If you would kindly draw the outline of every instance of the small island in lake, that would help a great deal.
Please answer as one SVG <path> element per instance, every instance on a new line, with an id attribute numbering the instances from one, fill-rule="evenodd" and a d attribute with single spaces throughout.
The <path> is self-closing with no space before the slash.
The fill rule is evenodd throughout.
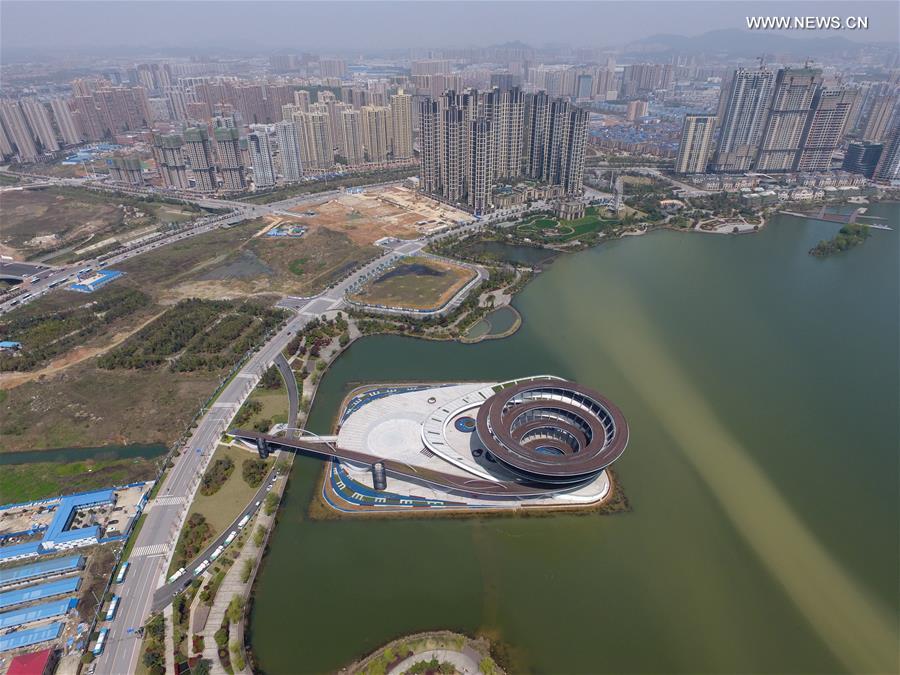
<path id="1" fill-rule="evenodd" d="M 871 234 L 869 226 L 864 224 L 852 223 L 843 226 L 835 236 L 829 240 L 822 240 L 814 247 L 809 251 L 810 255 L 821 257 L 826 257 L 844 251 L 848 250 L 863 243 Z"/>

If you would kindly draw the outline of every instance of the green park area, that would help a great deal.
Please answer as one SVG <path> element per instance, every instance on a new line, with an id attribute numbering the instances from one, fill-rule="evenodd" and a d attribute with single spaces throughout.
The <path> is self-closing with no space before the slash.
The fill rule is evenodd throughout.
<path id="1" fill-rule="evenodd" d="M 586 208 L 585 216 L 572 220 L 563 220 L 551 215 L 539 214 L 528 217 L 515 226 L 515 231 L 518 236 L 549 243 L 563 243 L 575 240 L 589 235 L 596 234 L 620 224 L 620 220 L 610 216 L 606 210 L 596 206 Z"/>
<path id="2" fill-rule="evenodd" d="M 151 198 L 142 198 L 121 194 L 66 187 L 50 187 L 6 192 L 3 196 L 3 226 L 0 230 L 0 244 L 26 259 L 45 258 L 50 262 L 69 262 L 115 245 L 115 240 L 128 237 L 131 233 L 147 231 L 192 219 L 203 214 L 204 210 L 194 205 Z"/>
<path id="3" fill-rule="evenodd" d="M 189 511 L 177 544 L 170 570 L 174 571 L 192 560 L 211 541 L 226 530 L 249 503 L 273 464 L 274 459 L 260 460 L 255 452 L 227 445 L 219 445 L 210 461 Z"/>
<path id="4" fill-rule="evenodd" d="M 285 384 L 277 368 L 273 366 L 268 369 L 258 385 L 250 395 L 235 417 L 233 426 L 243 428 L 251 428 L 261 431 L 267 431 L 275 424 L 288 422 L 289 400 Z"/>
<path id="5" fill-rule="evenodd" d="M 381 275 L 368 283 L 351 298 L 355 301 L 368 304 L 414 309 L 437 309 L 444 305 L 477 274 L 472 269 L 446 261 L 420 256 L 404 258 Z"/>

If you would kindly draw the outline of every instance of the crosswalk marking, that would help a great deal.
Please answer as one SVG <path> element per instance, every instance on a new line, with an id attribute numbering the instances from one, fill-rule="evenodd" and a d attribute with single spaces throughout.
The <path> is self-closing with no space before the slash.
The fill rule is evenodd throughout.
<path id="1" fill-rule="evenodd" d="M 167 544 L 156 544 L 152 545 L 147 545 L 134 548 L 131 554 L 132 557 L 144 557 L 154 555 L 164 554 L 168 549 Z"/>
<path id="2" fill-rule="evenodd" d="M 181 504 L 185 502 L 185 498 L 181 496 L 165 496 L 156 498 L 152 503 L 155 506 L 168 506 L 172 505 Z"/>

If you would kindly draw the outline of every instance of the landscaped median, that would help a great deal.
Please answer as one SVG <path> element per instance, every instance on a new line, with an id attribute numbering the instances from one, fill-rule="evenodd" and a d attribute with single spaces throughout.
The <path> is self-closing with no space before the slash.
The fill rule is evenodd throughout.
<path id="1" fill-rule="evenodd" d="M 180 534 L 168 573 L 171 574 L 191 561 L 212 541 L 226 530 L 254 497 L 257 489 L 273 464 L 274 459 L 260 460 L 254 452 L 228 445 L 219 445 L 209 463 L 203 477 Z"/>

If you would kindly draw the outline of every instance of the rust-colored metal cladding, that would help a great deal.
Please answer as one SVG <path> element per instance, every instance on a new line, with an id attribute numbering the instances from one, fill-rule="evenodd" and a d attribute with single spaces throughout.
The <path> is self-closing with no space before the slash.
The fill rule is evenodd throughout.
<path id="1" fill-rule="evenodd" d="M 505 388 L 484 402 L 478 412 L 476 430 L 481 441 L 496 461 L 521 478 L 539 484 L 555 485 L 580 483 L 591 479 L 621 456 L 628 442 L 628 426 L 623 414 L 611 401 L 592 389 L 564 380 L 546 379 L 528 381 Z"/>

